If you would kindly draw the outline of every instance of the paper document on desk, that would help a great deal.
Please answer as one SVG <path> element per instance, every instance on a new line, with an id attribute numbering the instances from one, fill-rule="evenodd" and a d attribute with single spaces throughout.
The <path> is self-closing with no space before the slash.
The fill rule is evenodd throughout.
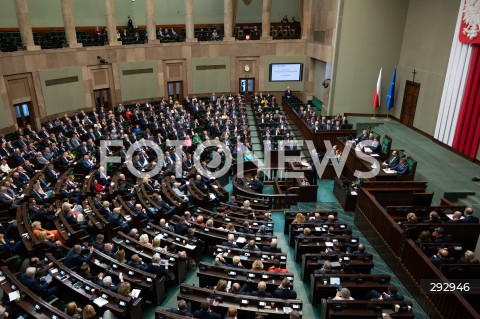
<path id="1" fill-rule="evenodd" d="M 379 157 L 379 154 L 373 154 L 372 152 L 371 156 L 374 157 Z"/>
<path id="2" fill-rule="evenodd" d="M 315 227 L 315 230 L 318 231 L 325 231 L 325 229 L 321 227 Z"/>
<path id="3" fill-rule="evenodd" d="M 305 161 L 301 161 L 303 162 L 300 162 L 302 166 L 306 167 L 310 167 L 310 164 L 307 162 Z"/>
<path id="4" fill-rule="evenodd" d="M 246 242 L 246 238 L 244 237 L 238 237 L 236 240 L 236 242 L 241 243 L 245 243 Z"/>
<path id="5" fill-rule="evenodd" d="M 368 153 L 372 153 L 372 150 L 368 147 L 364 147 L 364 152 Z"/>
<path id="6" fill-rule="evenodd" d="M 20 298 L 20 294 L 19 290 L 17 290 L 12 292 L 11 292 L 7 295 L 9 295 L 9 301 L 13 301 Z"/>
<path id="7" fill-rule="evenodd" d="M 355 191 L 351 191 L 351 193 L 349 194 L 353 195 L 357 195 L 357 192 Z"/>
<path id="8" fill-rule="evenodd" d="M 99 306 L 99 307 L 103 307 L 104 305 L 108 304 L 108 300 L 105 299 L 101 297 L 97 297 L 99 298 L 96 298 L 93 302 Z"/>
<path id="9" fill-rule="evenodd" d="M 185 244 L 185 248 L 191 250 L 193 250 L 197 247 L 194 245 L 187 244 L 186 246 Z"/>
<path id="10" fill-rule="evenodd" d="M 129 294 L 135 298 L 138 298 L 141 291 L 140 289 L 132 289 L 131 294 Z"/>
<path id="11" fill-rule="evenodd" d="M 395 171 L 388 169 L 383 169 L 384 172 L 388 174 L 395 174 Z"/>
<path id="12" fill-rule="evenodd" d="M 333 242 L 325 242 L 325 245 L 328 247 L 333 247 Z"/>

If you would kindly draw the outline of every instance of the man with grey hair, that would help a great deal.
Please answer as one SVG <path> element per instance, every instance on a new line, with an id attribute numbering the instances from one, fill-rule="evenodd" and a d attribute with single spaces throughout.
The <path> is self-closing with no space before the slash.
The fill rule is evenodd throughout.
<path id="1" fill-rule="evenodd" d="M 161 256 L 157 253 L 152 256 L 151 263 L 147 263 L 147 272 L 155 274 L 160 277 L 165 277 L 166 279 L 166 284 L 170 279 L 168 275 L 168 269 L 169 263 L 168 265 L 168 260 L 161 260 Z"/>
<path id="2" fill-rule="evenodd" d="M 97 284 L 100 286 L 110 290 L 111 291 L 116 293 L 117 291 L 118 293 L 118 285 L 114 285 L 113 281 L 111 277 L 112 276 L 105 276 L 105 278 L 103 273 L 99 273 L 98 275 L 98 279 Z M 120 283 L 123 283 L 124 281 L 123 276 L 119 276 Z"/>
<path id="3" fill-rule="evenodd" d="M 260 281 L 257 286 L 257 291 L 252 291 L 250 295 L 264 298 L 272 298 L 272 294 L 271 293 L 267 293 L 266 290 L 267 286 L 265 281 Z"/>
<path id="4" fill-rule="evenodd" d="M 20 277 L 20 281 L 30 290 L 35 293 L 42 295 L 46 294 L 47 295 L 52 295 L 56 293 L 59 287 L 51 286 L 52 280 L 46 281 L 45 277 L 35 278 L 36 271 L 36 267 L 28 267 L 24 273 Z"/>
<path id="5" fill-rule="evenodd" d="M 173 308 L 167 309 L 167 311 L 185 316 L 190 317 L 192 317 L 192 315 L 190 311 L 188 311 L 188 305 L 186 301 L 182 299 L 178 301 L 178 308 Z"/>

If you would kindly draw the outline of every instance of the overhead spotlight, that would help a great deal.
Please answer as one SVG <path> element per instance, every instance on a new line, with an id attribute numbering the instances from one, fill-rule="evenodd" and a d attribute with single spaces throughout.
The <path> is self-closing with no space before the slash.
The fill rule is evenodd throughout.
<path id="1" fill-rule="evenodd" d="M 104 64 L 102 65 L 108 64 L 108 62 L 100 56 L 97 56 L 97 60 L 98 59 L 100 64 Z"/>

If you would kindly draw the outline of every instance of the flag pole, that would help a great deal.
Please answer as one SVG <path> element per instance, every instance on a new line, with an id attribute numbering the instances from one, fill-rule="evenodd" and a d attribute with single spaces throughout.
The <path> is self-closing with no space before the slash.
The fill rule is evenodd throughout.
<path id="1" fill-rule="evenodd" d="M 385 121 L 389 121 L 392 119 L 389 118 L 390 112 L 390 110 L 388 110 L 387 116 L 385 120 Z"/>

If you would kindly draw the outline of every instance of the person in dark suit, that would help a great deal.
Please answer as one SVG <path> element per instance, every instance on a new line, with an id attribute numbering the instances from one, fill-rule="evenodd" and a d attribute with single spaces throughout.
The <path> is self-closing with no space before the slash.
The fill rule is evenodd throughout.
<path id="1" fill-rule="evenodd" d="M 434 211 L 431 211 L 429 214 L 429 218 L 428 220 L 424 220 L 423 223 L 433 224 L 442 223 L 444 222 L 440 219 L 438 212 Z"/>
<path id="2" fill-rule="evenodd" d="M 178 305 L 177 308 L 170 308 L 166 310 L 168 311 L 177 314 L 189 317 L 192 317 L 192 314 L 186 309 L 188 308 L 187 305 L 186 301 L 182 299 L 178 301 Z"/>
<path id="3" fill-rule="evenodd" d="M 473 214 L 473 210 L 471 207 L 467 207 L 464 212 L 464 218 L 462 221 L 465 223 L 479 223 L 479 218 L 476 217 L 471 214 Z"/>
<path id="4" fill-rule="evenodd" d="M 430 257 L 430 261 L 438 268 L 440 268 L 441 265 L 446 264 L 452 264 L 456 263 L 456 260 L 454 258 L 450 257 L 447 249 L 439 249 L 436 255 L 432 255 L 434 256 Z"/>
<path id="5" fill-rule="evenodd" d="M 406 158 L 402 158 L 398 164 L 396 166 L 392 167 L 391 166 L 391 170 L 395 171 L 398 177 L 399 176 L 403 176 L 408 175 L 409 171 L 409 166 L 408 166 Z"/>
<path id="6" fill-rule="evenodd" d="M 261 249 L 262 251 L 274 253 L 281 253 L 281 249 L 277 247 L 277 243 L 276 239 L 272 239 L 270 246 L 263 246 Z"/>
<path id="7" fill-rule="evenodd" d="M 287 88 L 284 93 L 284 96 L 288 99 L 292 97 L 293 93 L 289 86 L 287 86 Z"/>
<path id="8" fill-rule="evenodd" d="M 195 184 L 195 185 L 204 195 L 208 194 L 208 188 L 202 180 L 202 176 L 200 175 L 196 175 Z"/>
<path id="9" fill-rule="evenodd" d="M 162 266 L 160 255 L 157 253 L 152 256 L 151 262 L 147 264 L 147 272 L 155 274 L 159 277 L 157 278 L 164 277 L 165 277 L 167 281 L 170 279 L 168 275 L 168 261 L 166 261 Z"/>
<path id="10" fill-rule="evenodd" d="M 459 211 L 455 211 L 453 214 L 452 219 L 447 221 L 447 223 L 459 223 L 463 222 L 463 216 L 462 212 Z"/>
<path id="11" fill-rule="evenodd" d="M 373 299 L 389 301 L 402 301 L 404 300 L 404 296 L 402 294 L 398 293 L 398 291 L 397 287 L 391 284 L 390 284 L 388 288 L 388 291 L 381 294 L 377 291 L 376 290 L 372 290 L 363 298 L 361 299 L 369 300 Z"/>
<path id="12" fill-rule="evenodd" d="M 451 235 L 447 234 L 445 234 L 445 231 L 443 227 L 436 227 L 432 233 L 433 238 L 434 236 L 433 242 L 436 243 L 449 243 L 453 242 L 453 239 Z"/>
<path id="13" fill-rule="evenodd" d="M 334 274 L 338 272 L 332 268 L 332 265 L 330 261 L 326 260 L 323 265 L 322 268 L 314 270 L 312 273 L 317 274 Z"/>
<path id="14" fill-rule="evenodd" d="M 378 138 L 374 138 L 374 140 L 371 145 L 370 148 L 372 152 L 372 154 L 376 154 L 381 155 L 382 153 L 382 148 Z"/>
<path id="15" fill-rule="evenodd" d="M 267 292 L 266 291 L 267 286 L 265 281 L 260 281 L 257 286 L 257 290 L 256 291 L 252 291 L 251 294 L 253 296 L 264 298 L 272 298 L 272 294 Z"/>
<path id="16" fill-rule="evenodd" d="M 77 244 L 72 247 L 67 254 L 64 261 L 64 265 L 69 268 L 77 267 L 81 266 L 84 262 L 88 262 L 90 259 L 94 250 L 94 248 L 92 245 L 89 249 L 89 253 L 84 257 L 81 255 L 82 251 L 82 246 L 81 246 Z"/>
<path id="17" fill-rule="evenodd" d="M 24 285 L 31 291 L 38 294 L 42 295 L 46 294 L 48 295 L 52 295 L 56 293 L 59 288 L 55 286 L 51 286 L 52 280 L 46 281 L 44 277 L 36 278 L 35 279 L 35 275 L 37 270 L 35 267 L 28 267 L 25 272 L 26 273 L 21 274 L 20 279 L 23 285 Z"/>
<path id="18" fill-rule="evenodd" d="M 120 219 L 119 215 L 120 213 L 120 209 L 121 208 L 117 207 L 113 209 L 112 213 L 109 214 L 107 219 L 110 224 L 111 227 L 114 228 L 119 226 L 125 234 L 130 232 L 130 228 L 128 224 L 124 220 Z"/>
<path id="19" fill-rule="evenodd" d="M 305 227 L 302 234 L 297 235 L 296 238 L 299 239 L 305 239 L 311 236 L 311 229 L 307 227 Z"/>
<path id="20" fill-rule="evenodd" d="M 222 245 L 227 247 L 234 248 L 239 248 L 239 246 L 238 245 L 234 243 L 235 238 L 233 234 L 229 234 L 228 236 L 228 240 L 227 242 L 223 242 Z"/>
<path id="21" fill-rule="evenodd" d="M 199 319 L 221 319 L 221 315 L 211 310 L 207 301 L 202 301 L 199 310 L 197 310 L 193 313 L 193 317 Z"/>
<path id="22" fill-rule="evenodd" d="M 369 139 L 368 137 L 367 130 L 363 130 L 362 135 L 358 137 L 355 139 L 354 140 L 356 144 L 357 145 L 361 143 L 363 141 L 365 141 Z"/>
<path id="23" fill-rule="evenodd" d="M 254 181 L 250 183 L 250 188 L 254 191 L 258 193 L 262 193 L 264 184 L 260 180 L 258 176 L 255 176 Z"/>
<path id="24" fill-rule="evenodd" d="M 290 280 L 286 278 L 284 278 L 281 283 L 279 287 L 272 293 L 272 297 L 274 298 L 287 299 L 296 299 L 297 297 L 297 293 L 292 289 L 290 289 L 291 285 Z"/>
<path id="25" fill-rule="evenodd" d="M 190 226 L 184 217 L 182 217 L 179 222 L 175 225 L 175 232 L 180 235 L 182 236 L 187 235 L 188 229 Z"/>
<path id="26" fill-rule="evenodd" d="M 393 150 L 391 155 L 387 160 L 382 163 L 382 166 L 390 168 L 395 167 L 399 162 L 397 151 Z"/>

